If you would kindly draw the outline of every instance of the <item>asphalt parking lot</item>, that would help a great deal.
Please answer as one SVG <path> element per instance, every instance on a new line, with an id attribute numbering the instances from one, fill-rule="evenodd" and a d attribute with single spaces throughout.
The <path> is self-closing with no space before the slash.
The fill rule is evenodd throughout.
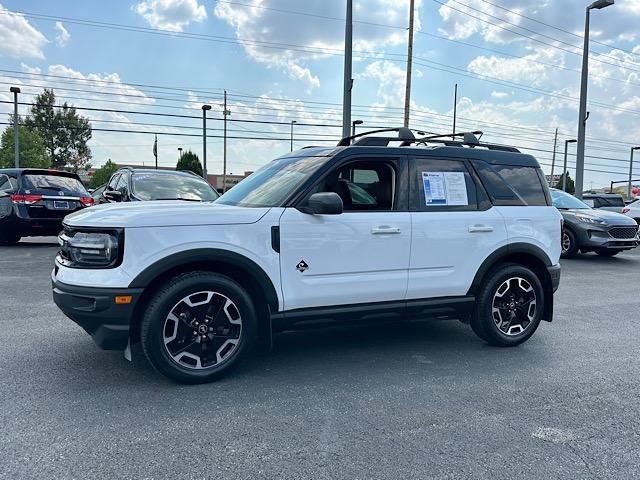
<path id="1" fill-rule="evenodd" d="M 131 365 L 117 352 L 99 351 L 85 333 L 60 313 L 51 300 L 49 276 L 56 247 L 52 239 L 23 241 L 18 247 L 0 249 L 0 326 L 4 332 L 0 347 L 0 478 L 338 478 L 361 479 L 396 478 L 457 478 L 526 479 L 638 478 L 640 474 L 640 359 L 638 355 L 640 252 L 626 253 L 610 260 L 588 255 L 563 263 L 563 280 L 556 298 L 556 315 L 553 324 L 544 323 L 531 341 L 515 349 L 495 349 L 480 342 L 466 325 L 454 321 L 299 332 L 278 336 L 274 351 L 242 366 L 234 375 L 216 384 L 188 387 L 172 384 L 151 369 L 138 349 Z"/>

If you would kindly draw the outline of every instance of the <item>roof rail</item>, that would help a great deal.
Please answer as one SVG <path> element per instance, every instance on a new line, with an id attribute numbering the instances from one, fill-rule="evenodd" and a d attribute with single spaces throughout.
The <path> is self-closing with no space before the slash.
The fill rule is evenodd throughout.
<path id="1" fill-rule="evenodd" d="M 353 143 L 360 146 L 367 145 L 385 146 L 392 141 L 414 141 L 415 137 L 412 131 L 405 127 L 400 127 L 396 128 L 389 128 L 370 131 L 342 138 L 337 146 L 347 146 L 351 145 L 353 140 L 363 137 L 366 137 Z M 379 133 L 384 133 L 387 132 L 398 132 L 398 137 L 394 138 L 381 137 L 367 137 L 368 135 Z"/>
<path id="2" fill-rule="evenodd" d="M 420 138 L 415 137 L 412 130 L 404 127 L 398 127 L 364 132 L 357 135 L 343 138 L 338 144 L 338 146 L 347 146 L 351 145 L 352 140 L 357 139 L 353 144 L 355 146 L 387 146 L 391 142 L 398 141 L 402 142 L 400 146 L 405 147 L 413 145 L 441 144 L 445 146 L 456 147 L 468 147 L 472 148 L 479 147 L 491 150 L 502 151 L 516 153 L 521 153 L 519 149 L 509 146 L 487 143 L 481 143 L 479 139 L 483 135 L 482 131 L 463 132 L 444 134 L 432 134 L 429 132 L 416 131 L 418 134 L 427 135 Z M 398 132 L 398 137 L 386 137 L 368 136 L 377 133 L 383 133 L 386 132 Z M 462 140 L 456 140 L 456 137 L 462 137 Z"/>

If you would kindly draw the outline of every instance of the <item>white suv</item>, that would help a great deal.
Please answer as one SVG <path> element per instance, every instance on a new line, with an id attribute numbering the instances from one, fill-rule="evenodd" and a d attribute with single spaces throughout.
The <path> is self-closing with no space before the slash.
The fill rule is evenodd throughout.
<path id="1" fill-rule="evenodd" d="M 552 321 L 554 294 L 560 279 L 561 216 L 554 206 L 537 160 L 514 149 L 480 143 L 470 134 L 460 142 L 436 137 L 416 139 L 408 129 L 396 129 L 398 137 L 359 136 L 342 140 L 337 148 L 305 148 L 270 162 L 213 203 L 157 202 L 97 206 L 67 217 L 52 277 L 54 300 L 66 315 L 85 329 L 102 349 L 127 349 L 131 343 L 140 341 L 147 358 L 157 370 L 179 382 L 198 383 L 216 379 L 256 349 L 259 338 L 270 344 L 273 333 L 309 322 L 342 322 L 366 319 L 451 318 L 469 322 L 476 334 L 492 345 L 513 346 L 528 340 L 542 320 Z"/>

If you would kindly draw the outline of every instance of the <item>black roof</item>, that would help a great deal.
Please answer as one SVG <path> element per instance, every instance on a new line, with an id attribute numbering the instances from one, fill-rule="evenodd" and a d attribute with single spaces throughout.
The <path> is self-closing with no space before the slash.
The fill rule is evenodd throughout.
<path id="1" fill-rule="evenodd" d="M 475 135 L 481 135 L 482 132 L 469 132 L 457 133 L 452 137 L 462 137 L 461 141 L 451 139 L 452 135 L 427 135 L 416 138 L 411 130 L 403 128 L 394 128 L 362 133 L 358 135 L 342 139 L 336 148 L 316 147 L 310 147 L 285 155 L 285 157 L 296 156 L 332 156 L 341 152 L 360 153 L 370 155 L 404 155 L 424 157 L 454 158 L 483 161 L 490 164 L 541 168 L 534 156 L 522 153 L 515 147 L 480 142 Z M 398 132 L 398 136 L 391 137 L 377 136 L 371 136 L 372 133 Z M 396 146 L 388 146 L 394 143 L 400 143 Z"/>
<path id="2" fill-rule="evenodd" d="M 149 168 L 122 167 L 120 167 L 116 173 L 126 170 L 136 174 L 144 173 L 149 174 L 149 173 L 158 174 L 178 175 L 182 176 L 195 177 L 200 179 L 204 181 L 202 177 L 190 171 L 168 170 Z"/>
<path id="3" fill-rule="evenodd" d="M 22 174 L 54 175 L 65 176 L 75 178 L 80 178 L 77 174 L 70 172 L 62 170 L 48 169 L 26 168 L 8 168 L 4 169 L 0 169 L 0 173 L 7 174 L 13 176 L 18 176 Z"/>

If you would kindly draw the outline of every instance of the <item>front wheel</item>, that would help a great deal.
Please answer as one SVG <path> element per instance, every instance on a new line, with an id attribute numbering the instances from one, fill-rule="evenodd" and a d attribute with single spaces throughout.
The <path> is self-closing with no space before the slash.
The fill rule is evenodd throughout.
<path id="1" fill-rule="evenodd" d="M 192 384 L 210 382 L 226 374 L 248 356 L 253 349 L 257 333 L 257 319 L 254 306 L 247 292 L 233 280 L 220 274 L 208 272 L 192 272 L 179 275 L 158 291 L 146 310 L 141 327 L 141 341 L 144 352 L 151 364 L 161 373 L 178 382 Z"/>
<path id="2" fill-rule="evenodd" d="M 576 238 L 574 233 L 567 229 L 562 230 L 561 253 L 561 258 L 572 258 L 576 256 L 578 252 L 578 246 Z"/>
<path id="3" fill-rule="evenodd" d="M 544 294 L 542 286 L 538 278 L 534 272 L 523 266 L 511 264 L 507 264 L 498 267 L 489 273 L 481 290 L 478 295 L 476 311 L 471 320 L 471 326 L 478 336 L 492 345 L 506 347 L 519 345 L 529 339 L 537 329 L 542 318 L 544 305 Z"/>
<path id="4" fill-rule="evenodd" d="M 605 257 L 611 257 L 616 256 L 619 252 L 620 254 L 620 250 L 606 249 L 598 249 L 594 251 L 597 255 Z"/>

